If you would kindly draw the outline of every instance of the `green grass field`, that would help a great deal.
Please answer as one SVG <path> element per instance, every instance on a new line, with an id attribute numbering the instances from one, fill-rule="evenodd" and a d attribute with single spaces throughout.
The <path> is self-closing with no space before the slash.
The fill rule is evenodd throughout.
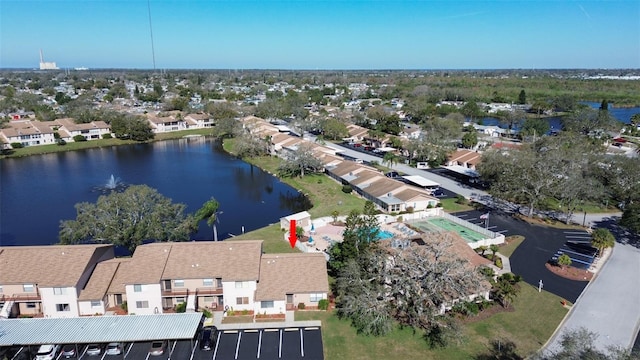
<path id="1" fill-rule="evenodd" d="M 502 245 L 499 249 L 499 253 L 507 257 L 510 257 L 517 248 L 524 240 L 524 236 L 518 235 L 513 235 L 515 236 L 510 236 L 506 238 L 506 244 Z"/>
<path id="2" fill-rule="evenodd" d="M 516 352 L 522 356 L 530 355 L 539 349 L 553 333 L 564 317 L 568 310 L 561 306 L 559 297 L 544 291 L 540 293 L 529 284 L 522 284 L 522 291 L 513 304 L 515 311 L 498 313 L 486 319 L 471 322 L 463 326 L 463 332 L 459 343 L 443 349 L 430 349 L 423 340 L 420 332 L 398 328 L 386 336 L 377 337 L 358 335 L 348 321 L 338 319 L 333 312 L 296 312 L 296 320 L 321 320 L 325 355 L 325 359 L 389 359 L 394 358 L 405 359 L 470 359 L 489 352 L 491 340 L 512 341 L 516 346 Z"/>

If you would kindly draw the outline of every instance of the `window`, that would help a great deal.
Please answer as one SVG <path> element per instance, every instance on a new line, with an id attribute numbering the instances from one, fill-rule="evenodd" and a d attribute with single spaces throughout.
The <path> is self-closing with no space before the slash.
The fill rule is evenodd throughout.
<path id="1" fill-rule="evenodd" d="M 318 302 L 318 301 L 323 299 L 324 298 L 324 294 L 322 293 L 317 293 L 313 294 L 310 294 L 310 301 L 313 302 Z"/>
<path id="2" fill-rule="evenodd" d="M 180 279 L 176 279 L 175 281 L 174 279 L 174 286 L 177 287 L 184 287 L 184 280 Z"/>
<path id="3" fill-rule="evenodd" d="M 134 292 L 142 292 L 142 285 L 140 284 L 134 284 Z"/>
<path id="4" fill-rule="evenodd" d="M 213 286 L 213 279 L 203 279 L 203 286 L 207 286 L 209 287 Z"/>
<path id="5" fill-rule="evenodd" d="M 183 297 L 177 297 L 175 300 L 177 304 L 183 303 L 185 302 L 185 298 Z"/>
<path id="6" fill-rule="evenodd" d="M 247 297 L 237 297 L 236 300 L 236 304 L 238 305 L 249 304 L 249 298 Z"/>
<path id="7" fill-rule="evenodd" d="M 220 278 L 216 278 L 216 284 L 218 288 L 222 288 L 222 279 Z"/>
<path id="8" fill-rule="evenodd" d="M 0 284 L 0 294 L 3 293 L 3 288 Z"/>
<path id="9" fill-rule="evenodd" d="M 251 286 L 251 281 L 236 281 L 235 286 L 235 288 L 250 288 Z"/>
<path id="10" fill-rule="evenodd" d="M 273 308 L 274 306 L 274 301 L 261 301 L 261 308 Z"/>
<path id="11" fill-rule="evenodd" d="M 26 308 L 36 308 L 36 303 L 34 302 L 27 302 L 26 304 Z"/>
<path id="12" fill-rule="evenodd" d="M 56 304 L 56 310 L 59 312 L 65 312 L 70 311 L 70 305 L 68 304 Z"/>
<path id="13" fill-rule="evenodd" d="M 23 292 L 34 292 L 34 285 L 32 284 L 24 284 L 23 287 Z"/>
<path id="14" fill-rule="evenodd" d="M 215 302 L 216 300 L 217 299 L 213 296 L 205 296 L 207 297 L 203 297 L 203 302 L 206 304 L 211 304 Z"/>
<path id="15" fill-rule="evenodd" d="M 91 301 L 91 307 L 101 307 L 101 301 Z"/>
<path id="16" fill-rule="evenodd" d="M 141 309 L 145 308 L 149 308 L 149 302 L 147 301 L 136 301 L 136 308 Z"/>
<path id="17" fill-rule="evenodd" d="M 235 288 L 242 288 L 243 286 L 243 282 L 239 281 L 236 281 L 235 284 Z"/>
<path id="18" fill-rule="evenodd" d="M 62 295 L 66 294 L 66 288 L 56 287 L 54 287 L 53 290 L 54 295 Z"/>

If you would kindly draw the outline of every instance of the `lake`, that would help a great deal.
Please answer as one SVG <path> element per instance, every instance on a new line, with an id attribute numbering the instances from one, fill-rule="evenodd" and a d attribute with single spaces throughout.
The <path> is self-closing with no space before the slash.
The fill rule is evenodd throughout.
<path id="1" fill-rule="evenodd" d="M 640 113 L 640 107 L 619 108 L 611 107 L 610 104 L 609 109 L 610 114 L 622 123 L 629 124 L 633 115 Z M 562 116 L 545 117 L 544 119 L 548 121 L 550 126 L 550 132 L 560 130 L 562 129 Z M 494 117 L 483 117 L 481 120 L 475 119 L 483 125 L 492 126 L 499 126 L 504 128 L 508 127 L 499 119 Z M 592 102 L 581 102 L 587 105 L 597 110 L 600 106 L 600 103 Z M 471 119 L 467 118 L 468 122 Z"/>
<path id="2" fill-rule="evenodd" d="M 124 185 L 144 184 L 156 189 L 175 203 L 183 203 L 187 205 L 186 213 L 194 213 L 213 196 L 220 204 L 219 222 L 217 226 L 219 240 L 242 233 L 243 226 L 247 232 L 279 221 L 280 217 L 310 208 L 310 203 L 301 193 L 258 168 L 231 156 L 222 150 L 220 142 L 202 137 L 194 138 L 162 141 L 146 144 L 128 145 L 0 160 L 0 245 L 37 245 L 58 243 L 59 221 L 76 218 L 74 204 L 81 202 L 95 203 L 99 196 L 110 191 L 104 188 L 112 175 Z M 203 220 L 197 233 L 192 236 L 193 240 L 213 240 L 212 229 Z"/>

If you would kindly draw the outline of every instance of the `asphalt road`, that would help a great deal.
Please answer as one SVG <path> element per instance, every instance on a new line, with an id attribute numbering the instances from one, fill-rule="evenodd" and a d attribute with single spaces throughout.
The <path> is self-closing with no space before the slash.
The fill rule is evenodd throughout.
<path id="1" fill-rule="evenodd" d="M 506 236 L 513 235 L 521 235 L 526 238 L 510 258 L 512 273 L 522 276 L 524 281 L 536 287 L 541 279 L 543 283 L 543 289 L 574 303 L 588 283 L 584 281 L 573 281 L 558 276 L 546 269 L 545 264 L 552 256 L 567 240 L 564 230 L 533 225 L 513 217 L 509 214 L 491 211 L 489 217 L 489 230 L 502 233 Z M 480 211 L 469 211 L 451 214 L 480 225 L 479 216 L 484 212 Z"/>

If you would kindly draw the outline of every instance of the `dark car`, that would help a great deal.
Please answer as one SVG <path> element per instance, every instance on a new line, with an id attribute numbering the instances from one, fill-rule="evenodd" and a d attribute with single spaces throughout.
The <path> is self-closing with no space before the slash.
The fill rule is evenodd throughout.
<path id="1" fill-rule="evenodd" d="M 149 355 L 152 356 L 158 356 L 163 355 L 167 347 L 167 341 L 155 341 L 151 343 L 151 346 L 149 351 Z"/>
<path id="2" fill-rule="evenodd" d="M 66 345 L 64 345 L 62 349 L 61 356 L 66 359 L 72 358 L 76 357 L 76 345 L 70 344 Z"/>
<path id="3" fill-rule="evenodd" d="M 215 346 L 215 342 L 216 330 L 218 330 L 214 327 L 204 327 L 201 333 L 200 340 L 200 349 L 203 350 L 208 351 L 212 350 Z"/>

